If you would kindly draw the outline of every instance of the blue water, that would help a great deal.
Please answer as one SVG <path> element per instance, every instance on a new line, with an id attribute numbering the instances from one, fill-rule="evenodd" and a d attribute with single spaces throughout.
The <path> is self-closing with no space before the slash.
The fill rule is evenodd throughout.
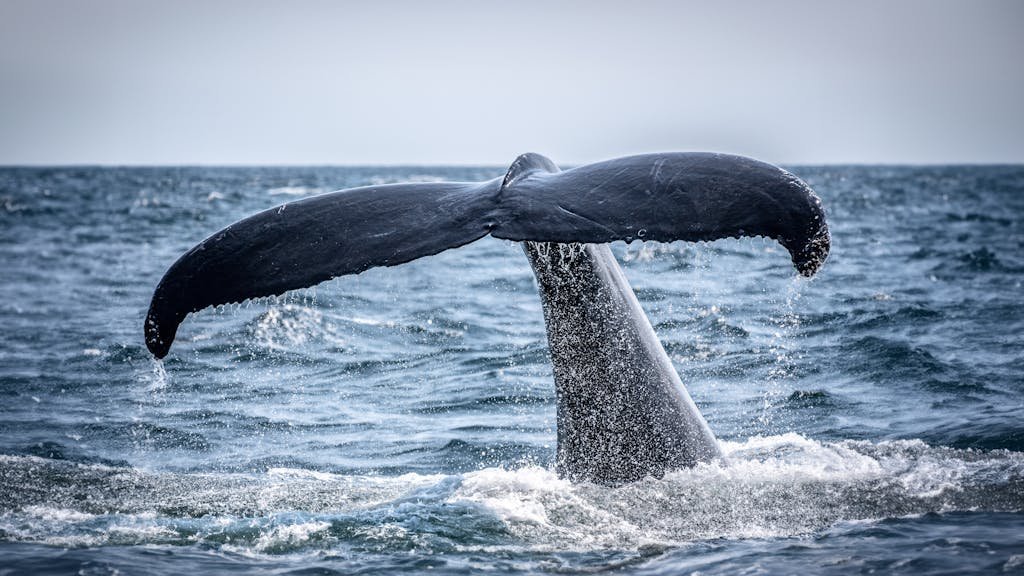
<path id="1" fill-rule="evenodd" d="M 143 346 L 142 321 L 154 286 L 176 257 L 212 232 L 250 213 L 302 196 L 356 185 L 409 180 L 481 180 L 504 172 L 492 168 L 3 168 L 0 176 L 0 574 L 360 573 L 590 572 L 614 569 L 638 574 L 1024 572 L 1024 196 L 1024 167 L 794 167 L 824 200 L 833 233 L 833 253 L 816 279 L 797 279 L 782 248 L 760 238 L 696 244 L 621 244 L 613 247 L 688 389 L 723 444 L 726 460 L 616 488 L 568 483 L 554 475 L 554 393 L 538 294 L 520 246 L 494 238 L 395 268 L 375 269 L 281 297 L 203 311 L 187 319 L 167 360 L 155 362 Z"/>

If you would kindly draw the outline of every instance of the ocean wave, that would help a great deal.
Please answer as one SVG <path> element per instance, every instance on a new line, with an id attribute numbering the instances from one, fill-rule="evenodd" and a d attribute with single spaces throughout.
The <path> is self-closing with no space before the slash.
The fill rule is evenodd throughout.
<path id="1" fill-rule="evenodd" d="M 457 475 L 423 475 L 411 473 L 393 477 L 337 474 L 306 469 L 271 468 L 264 474 L 152 473 L 132 468 L 67 463 L 30 456 L 0 456 L 0 532 L 3 540 L 40 542 L 65 546 L 137 543 L 204 542 L 263 553 L 282 553 L 324 546 L 343 538 L 405 548 L 436 539 L 432 547 L 484 548 L 513 545 L 534 550 L 639 549 L 648 546 L 678 546 L 709 539 L 783 537 L 819 531 L 839 522 L 882 519 L 934 512 L 975 511 L 1024 511 L 1024 453 L 1001 450 L 987 451 L 932 447 L 919 440 L 818 442 L 793 433 L 722 443 L 724 459 L 618 487 L 571 483 L 557 477 L 551 470 L 530 465 L 511 469 L 492 467 Z M 461 531 L 445 537 L 444 527 L 463 521 L 489 526 L 485 536 Z"/>

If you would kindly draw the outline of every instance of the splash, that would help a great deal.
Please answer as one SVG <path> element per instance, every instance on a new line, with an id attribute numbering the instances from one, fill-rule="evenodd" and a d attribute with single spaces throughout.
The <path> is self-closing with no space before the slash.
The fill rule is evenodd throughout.
<path id="1" fill-rule="evenodd" d="M 911 516 L 931 512 L 1024 510 L 1024 453 L 934 448 L 916 439 L 875 443 L 861 441 L 819 442 L 794 433 L 722 443 L 725 459 L 615 488 L 562 481 L 550 470 L 533 466 L 515 469 L 489 468 L 460 475 L 405 475 L 393 477 L 336 474 L 303 469 L 274 469 L 265 474 L 188 474 L 150 473 L 130 468 L 77 464 L 32 457 L 0 456 L 0 539 L 68 546 L 90 546 L 106 544 L 195 543 L 257 553 L 275 554 L 342 545 L 386 549 L 425 549 L 569 551 L 602 549 L 637 550 L 718 539 L 784 537 L 812 533 L 839 523 Z"/>
<path id="2" fill-rule="evenodd" d="M 325 322 L 323 312 L 314 307 L 291 303 L 273 305 L 257 317 L 250 328 L 252 338 L 259 347 L 271 350 L 280 351 L 292 350 L 316 339 L 335 336 L 332 322 Z"/>
<path id="3" fill-rule="evenodd" d="M 151 368 L 149 373 L 140 373 L 139 377 L 145 385 L 145 391 L 148 393 L 155 393 L 164 391 L 168 388 L 169 382 L 169 378 L 162 360 L 154 358 L 149 358 Z"/>
<path id="4" fill-rule="evenodd" d="M 802 294 L 802 288 L 809 280 L 796 274 L 787 284 L 784 298 L 778 313 L 772 315 L 769 319 L 772 330 L 768 345 L 768 352 L 772 362 L 767 372 L 766 386 L 762 396 L 758 421 L 766 429 L 771 429 L 774 424 L 775 409 L 787 396 L 784 383 L 792 379 L 799 357 L 792 342 L 800 327 L 801 318 L 796 309 Z"/>

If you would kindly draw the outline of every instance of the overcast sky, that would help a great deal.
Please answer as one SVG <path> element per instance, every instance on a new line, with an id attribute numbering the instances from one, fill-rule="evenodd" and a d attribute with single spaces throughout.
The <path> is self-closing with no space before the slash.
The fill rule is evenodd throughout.
<path id="1" fill-rule="evenodd" d="M 1024 162 L 1024 2 L 976 0 L 629 2 L 480 1 L 254 2 L 102 0 L 0 0 L 0 164 L 409 164 L 508 164 L 518 153 L 536 150 L 565 165 L 658 150 L 714 150 L 743 154 L 778 163 L 887 163 Z"/>

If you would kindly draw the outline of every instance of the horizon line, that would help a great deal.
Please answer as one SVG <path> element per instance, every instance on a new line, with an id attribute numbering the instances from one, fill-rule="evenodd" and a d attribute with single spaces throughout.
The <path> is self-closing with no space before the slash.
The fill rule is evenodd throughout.
<path id="1" fill-rule="evenodd" d="M 0 169 L 23 168 L 216 168 L 506 168 L 512 163 L 420 162 L 362 162 L 358 163 L 276 162 L 265 163 L 249 162 L 185 162 L 181 163 L 163 162 L 148 163 L 136 162 L 83 162 L 53 163 L 45 162 L 11 163 L 0 162 Z M 946 166 L 979 167 L 1024 166 L 1024 159 L 1017 161 L 933 161 L 918 162 L 880 161 L 859 162 L 851 161 L 829 162 L 770 162 L 779 166 L 820 167 L 835 166 L 919 167 L 939 167 Z M 555 164 L 571 168 L 602 161 L 597 160 L 589 162 L 568 162 Z"/>

